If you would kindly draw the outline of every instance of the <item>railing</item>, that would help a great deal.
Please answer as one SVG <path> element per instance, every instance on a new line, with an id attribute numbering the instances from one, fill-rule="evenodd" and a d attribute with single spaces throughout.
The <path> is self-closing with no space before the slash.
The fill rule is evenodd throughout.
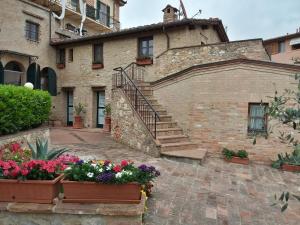
<path id="1" fill-rule="evenodd" d="M 157 135 L 157 124 L 160 120 L 159 114 L 156 111 L 151 104 L 146 98 L 138 87 L 135 82 L 140 80 L 134 79 L 143 77 L 142 72 L 143 71 L 139 66 L 133 63 L 123 69 L 122 67 L 115 68 L 116 73 L 113 74 L 113 88 L 121 88 L 127 97 L 129 101 L 142 120 L 153 137 L 156 139 Z"/>

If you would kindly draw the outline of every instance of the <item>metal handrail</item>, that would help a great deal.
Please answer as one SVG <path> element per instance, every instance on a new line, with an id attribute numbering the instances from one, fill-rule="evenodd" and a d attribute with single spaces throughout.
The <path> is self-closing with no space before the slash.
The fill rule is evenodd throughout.
<path id="1" fill-rule="evenodd" d="M 135 94 L 134 99 L 130 99 L 131 97 L 132 96 L 128 95 L 127 96 L 131 101 L 135 101 L 135 105 L 133 105 L 135 110 L 138 114 L 154 138 L 156 138 L 157 122 L 161 120 L 159 115 L 141 91 L 127 73 L 125 70 L 134 65 L 139 65 L 135 63 L 130 63 L 126 68 L 118 67 L 113 70 L 118 72 L 119 73 L 114 75 L 116 75 L 120 74 L 121 76 L 121 88 L 125 89 L 124 88 L 124 80 L 123 76 L 127 79 L 132 87 Z M 141 98 L 141 99 L 145 104 L 149 113 L 153 114 L 154 119 L 155 120 L 150 122 L 154 122 L 154 133 L 151 128 L 153 123 L 149 123 L 149 118 L 150 117 L 141 115 L 141 113 L 138 109 L 137 102 L 138 94 Z M 118 84 L 118 78 L 116 78 L 115 85 L 115 87 L 120 87 Z M 145 107 L 142 108 L 145 109 Z M 132 102 L 130 103 L 133 104 Z"/>

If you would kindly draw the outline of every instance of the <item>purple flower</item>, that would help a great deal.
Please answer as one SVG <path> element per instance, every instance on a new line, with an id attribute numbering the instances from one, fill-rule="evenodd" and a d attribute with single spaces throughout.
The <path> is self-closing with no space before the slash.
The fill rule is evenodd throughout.
<path id="1" fill-rule="evenodd" d="M 156 169 L 155 174 L 156 177 L 160 176 L 160 172 L 157 170 Z"/>
<path id="2" fill-rule="evenodd" d="M 76 162 L 77 165 L 81 165 L 85 162 L 82 160 L 80 160 Z"/>
<path id="3" fill-rule="evenodd" d="M 156 170 L 157 169 L 153 166 L 151 166 L 148 168 L 150 172 L 155 172 Z"/>
<path id="4" fill-rule="evenodd" d="M 138 167 L 141 171 L 145 172 L 149 172 L 149 168 L 144 164 L 143 164 Z"/>
<path id="5" fill-rule="evenodd" d="M 110 172 L 105 172 L 107 173 L 103 173 L 97 176 L 96 179 L 98 182 L 105 183 L 109 183 L 113 181 L 115 177 L 115 175 L 114 174 Z"/>

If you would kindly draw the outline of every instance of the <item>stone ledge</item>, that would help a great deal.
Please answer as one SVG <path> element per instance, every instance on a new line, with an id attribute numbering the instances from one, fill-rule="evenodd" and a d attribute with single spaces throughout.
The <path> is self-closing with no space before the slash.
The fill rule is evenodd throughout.
<path id="1" fill-rule="evenodd" d="M 60 200 L 55 201 L 55 204 L 44 204 L 26 203 L 22 203 L 0 202 L 0 212 L 22 213 L 39 214 L 61 214 L 84 215 L 91 215 L 114 216 L 141 216 L 144 212 L 146 199 L 143 195 L 140 204 L 86 204 L 68 203 L 64 203 Z"/>

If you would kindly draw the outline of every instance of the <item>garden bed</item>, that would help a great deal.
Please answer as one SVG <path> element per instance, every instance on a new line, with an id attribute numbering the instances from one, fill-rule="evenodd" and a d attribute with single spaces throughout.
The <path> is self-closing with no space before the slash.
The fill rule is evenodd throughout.
<path id="1" fill-rule="evenodd" d="M 234 157 L 230 159 L 225 158 L 225 161 L 232 163 L 247 165 L 249 165 L 249 161 L 250 162 L 248 158 L 244 158 Z"/>

